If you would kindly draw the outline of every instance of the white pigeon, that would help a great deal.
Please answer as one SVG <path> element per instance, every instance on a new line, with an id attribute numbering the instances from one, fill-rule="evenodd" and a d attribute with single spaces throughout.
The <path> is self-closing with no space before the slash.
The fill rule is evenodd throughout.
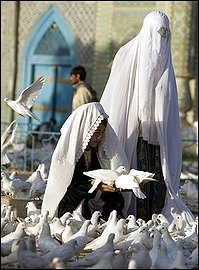
<path id="1" fill-rule="evenodd" d="M 65 227 L 62 223 L 60 219 L 58 217 L 54 217 L 49 224 L 50 226 L 50 230 L 51 236 L 56 238 L 61 241 L 61 237 L 63 230 L 64 232 Z"/>
<path id="2" fill-rule="evenodd" d="M 75 252 L 78 253 L 82 251 L 85 247 L 87 244 L 89 240 L 88 233 L 88 227 L 91 223 L 90 220 L 85 220 L 85 221 L 77 233 L 73 234 L 70 240 L 75 239 L 77 242 L 78 247 L 77 247 Z"/>
<path id="3" fill-rule="evenodd" d="M 23 192 L 21 191 L 29 190 L 31 186 L 31 183 L 29 183 L 20 179 L 21 178 L 13 178 L 15 179 L 10 179 L 10 185 L 13 189 L 14 191 L 14 195 L 17 195 L 18 192 Z"/>
<path id="4" fill-rule="evenodd" d="M 40 163 L 38 166 L 37 171 L 40 171 L 41 175 L 44 180 L 48 178 L 48 173 L 45 163 Z"/>
<path id="5" fill-rule="evenodd" d="M 145 195 L 141 190 L 139 184 L 139 183 L 135 177 L 131 175 L 121 175 L 117 177 L 115 181 L 115 186 L 120 189 L 123 190 L 132 190 L 136 197 L 143 199 L 147 198 L 146 197 Z"/>
<path id="6" fill-rule="evenodd" d="M 113 186 L 116 179 L 119 175 L 123 174 L 127 174 L 127 171 L 125 167 L 123 166 L 119 166 L 116 170 L 106 169 L 100 169 L 84 172 L 83 173 L 83 174 L 92 178 L 93 180 L 93 184 L 91 188 L 88 192 L 88 193 L 92 193 L 97 187 L 100 183 L 101 182 L 108 185 Z"/>
<path id="7" fill-rule="evenodd" d="M 70 240 L 74 233 L 73 228 L 71 225 L 71 220 L 69 219 L 67 219 L 64 226 L 64 229 L 61 234 L 61 242 L 63 243 L 67 243 L 69 240 L 70 242 Z M 58 237 L 57 233 L 55 236 L 58 238 Z"/>
<path id="8" fill-rule="evenodd" d="M 128 175 L 120 175 L 115 181 L 115 186 L 120 189 L 127 190 L 132 190 L 136 197 L 143 199 L 147 198 L 146 197 L 144 193 L 141 190 L 139 185 L 142 183 L 145 183 L 149 181 L 153 181 L 157 182 L 157 180 L 153 178 L 155 174 L 153 173 L 139 170 L 131 169 Z"/>
<path id="9" fill-rule="evenodd" d="M 4 256 L 6 256 L 10 254 L 11 252 L 11 248 L 14 241 L 17 240 L 25 235 L 24 228 L 25 230 L 25 224 L 23 223 L 19 223 L 16 228 L 15 231 L 11 232 L 10 233 L 6 235 L 1 238 L 1 251 Z"/>
<path id="10" fill-rule="evenodd" d="M 18 178 L 14 179 L 10 179 L 10 177 L 5 172 L 1 172 L 2 179 L 2 183 L 3 185 L 2 189 L 6 195 L 7 193 L 8 195 L 13 197 L 17 195 L 17 193 L 24 190 L 28 190 L 31 186 L 31 184 L 22 180 Z"/>
<path id="11" fill-rule="evenodd" d="M 4 132 L 2 136 L 1 137 L 1 165 L 5 165 L 10 163 L 10 159 L 8 157 L 6 153 L 8 148 L 11 148 L 14 144 L 14 142 L 16 138 L 17 126 L 18 126 L 17 123 L 15 127 L 12 131 L 12 127 L 16 120 L 15 120 L 11 122 L 11 123 L 8 127 Z"/>
<path id="12" fill-rule="evenodd" d="M 126 219 L 122 219 L 122 218 L 118 220 L 116 225 L 115 228 L 114 232 L 115 236 L 114 239 L 114 243 L 116 244 L 125 239 L 126 238 L 125 229 L 126 223 Z"/>
<path id="13" fill-rule="evenodd" d="M 127 226 L 126 230 L 128 234 L 129 233 L 139 228 L 138 224 L 136 222 L 136 218 L 133 214 L 129 214 L 127 218 L 126 219 Z"/>
<path id="14" fill-rule="evenodd" d="M 108 238 L 111 233 L 114 233 L 115 235 L 115 230 L 117 223 L 117 212 L 118 211 L 114 210 L 110 213 L 109 217 L 110 217 L 108 225 L 105 228 L 101 234 L 101 235 L 96 238 L 90 242 L 85 246 L 84 250 L 86 250 L 90 249 L 95 250 L 101 247 L 106 243 Z"/>
<path id="15" fill-rule="evenodd" d="M 7 98 L 4 99 L 5 102 L 16 112 L 20 115 L 22 116 L 26 116 L 26 115 L 40 122 L 39 118 L 32 112 L 30 110 L 39 95 L 41 94 L 43 87 L 45 79 L 43 76 L 41 76 L 35 81 L 21 92 L 19 96 L 16 100 L 10 100 Z"/>
<path id="16" fill-rule="evenodd" d="M 37 215 L 41 214 L 41 209 L 38 209 L 34 201 L 28 201 L 25 207 L 26 209 L 27 207 L 26 212 L 26 216 L 29 217 L 32 215 Z"/>
<path id="17" fill-rule="evenodd" d="M 9 176 L 10 179 L 14 179 L 19 178 L 19 176 L 17 172 L 18 171 L 13 171 Z"/>
<path id="18" fill-rule="evenodd" d="M 149 181 L 153 181 L 157 182 L 157 180 L 153 178 L 155 174 L 156 173 L 152 173 L 150 172 L 144 171 L 133 169 L 131 169 L 128 175 L 134 176 L 134 177 L 138 182 L 139 184 L 143 182 L 144 183 L 148 182 Z"/>
<path id="19" fill-rule="evenodd" d="M 11 180 L 9 178 L 8 174 L 3 171 L 1 173 L 1 189 L 4 194 L 8 196 L 13 197 L 14 195 L 14 190 L 12 186 L 10 184 Z"/>
<path id="20" fill-rule="evenodd" d="M 6 129 L 1 136 L 1 146 L 6 142 L 11 135 L 9 134 L 11 134 L 11 130 L 13 129 L 11 129 L 13 125 L 16 121 L 15 119 L 14 121 L 12 121 Z"/>
<path id="21" fill-rule="evenodd" d="M 36 197 L 40 197 L 39 198 L 44 194 L 46 186 L 46 183 L 42 177 L 40 171 L 36 171 L 36 174 L 34 179 L 33 180 L 32 184 L 30 188 L 29 195 L 29 199 L 35 199 Z"/>

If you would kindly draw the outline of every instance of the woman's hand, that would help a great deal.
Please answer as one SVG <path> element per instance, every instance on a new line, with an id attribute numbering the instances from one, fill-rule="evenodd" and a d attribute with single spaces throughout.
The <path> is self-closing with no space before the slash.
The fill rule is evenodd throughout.
<path id="1" fill-rule="evenodd" d="M 102 192 L 118 192 L 119 190 L 119 189 L 113 186 L 108 185 L 101 182 L 98 186 L 98 189 Z"/>

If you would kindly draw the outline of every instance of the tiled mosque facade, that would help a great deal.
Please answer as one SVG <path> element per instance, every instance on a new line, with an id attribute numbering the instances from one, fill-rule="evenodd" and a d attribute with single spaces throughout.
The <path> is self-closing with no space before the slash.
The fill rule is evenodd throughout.
<path id="1" fill-rule="evenodd" d="M 53 6 L 54 6 L 60 15 L 70 28 L 74 38 L 80 64 L 86 67 L 88 74 L 88 81 L 95 89 L 100 97 L 102 93 L 110 71 L 110 64 L 116 51 L 126 42 L 136 36 L 141 28 L 143 20 L 146 14 L 153 10 L 161 10 L 165 12 L 170 19 L 172 38 L 172 51 L 174 68 L 178 87 L 179 105 L 182 127 L 184 129 L 191 127 L 198 121 L 198 15 L 198 1 L 8 1 L 1 1 L 1 111 L 2 109 L 1 123 L 9 124 L 14 116 L 12 111 L 3 101 L 4 97 L 13 98 L 20 94 L 24 71 L 22 67 L 23 55 L 23 51 L 28 39 L 36 24 L 45 13 Z"/>

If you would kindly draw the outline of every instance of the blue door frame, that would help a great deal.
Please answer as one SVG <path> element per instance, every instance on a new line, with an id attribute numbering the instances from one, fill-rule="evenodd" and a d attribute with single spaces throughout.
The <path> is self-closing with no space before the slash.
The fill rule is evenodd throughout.
<path id="1" fill-rule="evenodd" d="M 64 18 L 60 14 L 55 6 L 52 6 L 41 18 L 34 28 L 25 46 L 22 58 L 22 80 L 21 91 L 25 88 L 40 76 L 44 76 L 46 78 L 42 93 L 37 99 L 31 110 L 39 117 L 42 123 L 48 121 L 52 118 L 56 119 L 58 130 L 71 113 L 72 105 L 73 90 L 69 80 L 70 70 L 79 63 L 74 38 Z M 41 123 L 28 117 L 22 118 L 20 116 L 19 123 L 24 124 L 30 130 L 35 128 Z"/>

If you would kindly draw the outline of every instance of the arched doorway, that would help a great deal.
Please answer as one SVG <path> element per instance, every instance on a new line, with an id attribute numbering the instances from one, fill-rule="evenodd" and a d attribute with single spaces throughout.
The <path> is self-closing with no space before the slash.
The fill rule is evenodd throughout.
<path id="1" fill-rule="evenodd" d="M 65 21 L 53 5 L 41 18 L 34 28 L 25 46 L 23 56 L 23 69 L 22 71 L 23 77 L 22 81 L 23 85 L 21 89 L 24 89 L 39 77 L 44 75 L 45 79 L 45 82 L 43 90 L 41 94 L 37 99 L 32 109 L 32 110 L 38 117 L 41 121 L 41 123 L 50 121 L 52 118 L 56 120 L 58 130 L 71 113 L 73 90 L 68 80 L 72 67 L 78 64 L 77 54 L 75 46 L 75 42 L 72 34 L 68 26 Z M 26 117 L 26 118 L 20 121 L 25 121 L 29 129 L 33 129 L 39 125 L 38 121 Z"/>

